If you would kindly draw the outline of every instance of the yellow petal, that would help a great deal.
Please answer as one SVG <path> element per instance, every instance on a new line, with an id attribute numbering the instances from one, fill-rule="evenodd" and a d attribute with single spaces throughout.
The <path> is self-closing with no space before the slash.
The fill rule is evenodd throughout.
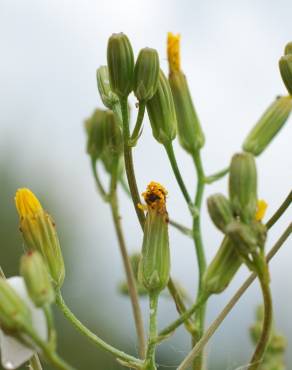
<path id="1" fill-rule="evenodd" d="M 261 221 L 265 215 L 268 204 L 263 200 L 258 200 L 257 205 L 257 210 L 255 216 L 255 218 L 257 221 Z"/>
<path id="2" fill-rule="evenodd" d="M 180 69 L 180 34 L 175 35 L 170 32 L 168 33 L 167 42 L 167 52 L 169 67 L 170 73 L 172 72 L 179 71 Z"/>
<path id="3" fill-rule="evenodd" d="M 34 217 L 36 213 L 37 213 L 42 210 L 42 207 L 39 201 L 33 193 L 32 191 L 26 188 L 22 188 L 17 190 L 15 197 L 15 201 L 16 207 L 20 217 Z"/>

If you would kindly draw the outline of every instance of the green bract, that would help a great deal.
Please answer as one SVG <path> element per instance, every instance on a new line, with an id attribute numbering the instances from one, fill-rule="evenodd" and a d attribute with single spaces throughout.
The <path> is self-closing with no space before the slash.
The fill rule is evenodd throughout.
<path id="1" fill-rule="evenodd" d="M 107 108 L 112 109 L 119 101 L 118 97 L 111 89 L 109 79 L 108 67 L 106 66 L 100 66 L 97 70 L 97 84 L 100 95 L 101 98 L 103 103 Z"/>
<path id="2" fill-rule="evenodd" d="M 252 220 L 254 220 L 257 208 L 257 175 L 255 161 L 253 155 L 249 153 L 240 153 L 234 155 L 231 160 L 229 180 L 229 196 L 234 216 L 239 216 L 243 221 L 248 223 Z"/>
<path id="3" fill-rule="evenodd" d="M 180 71 L 174 71 L 169 74 L 169 81 L 175 105 L 176 117 L 177 117 L 178 133 L 179 139 L 182 146 L 185 150 L 191 154 L 203 147 L 205 142 L 205 138 L 196 112 L 193 103 L 187 82 L 185 75 Z"/>
<path id="4" fill-rule="evenodd" d="M 284 125 L 288 118 L 291 112 L 292 108 L 292 98 L 289 96 L 277 98 L 270 106 L 256 124 L 248 135 L 243 144 L 243 149 L 246 151 L 251 153 L 256 156 L 262 153 Z"/>
<path id="5" fill-rule="evenodd" d="M 21 257 L 20 272 L 24 279 L 30 297 L 37 307 L 41 307 L 45 305 L 53 302 L 55 298 L 55 294 L 49 277 L 49 273 L 47 268 L 40 253 L 36 251 L 30 251 Z"/>
<path id="6" fill-rule="evenodd" d="M 228 225 L 233 219 L 232 209 L 229 201 L 224 195 L 220 194 L 214 194 L 208 198 L 207 203 L 209 214 L 213 222 L 216 226 L 219 229 L 223 232 L 225 232 L 225 230 Z"/>
<path id="7" fill-rule="evenodd" d="M 157 51 L 154 49 L 149 48 L 145 48 L 140 51 L 137 59 L 134 70 L 134 81 L 133 88 L 135 95 L 140 102 L 145 102 L 152 98 L 157 89 L 158 85 L 159 77 L 159 69 L 160 71 L 159 62 L 159 57 Z"/>
<path id="8" fill-rule="evenodd" d="M 149 118 L 151 125 L 154 138 L 159 142 L 165 145 L 175 139 L 176 135 L 176 128 L 177 124 L 174 104 L 172 95 L 170 87 L 167 79 L 162 71 L 160 70 L 158 87 L 156 92 L 152 98 L 148 101 L 146 105 Z"/>
<path id="9" fill-rule="evenodd" d="M 113 92 L 121 98 L 127 97 L 132 90 L 133 84 L 134 61 L 134 57 L 132 47 L 128 38 L 124 33 L 120 33 L 118 34 L 114 34 L 109 38 L 107 52 L 107 59 L 109 76 L 110 86 Z"/>

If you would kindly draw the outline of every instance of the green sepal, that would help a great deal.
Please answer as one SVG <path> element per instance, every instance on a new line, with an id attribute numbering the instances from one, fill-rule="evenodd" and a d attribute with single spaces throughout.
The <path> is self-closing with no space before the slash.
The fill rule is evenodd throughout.
<path id="1" fill-rule="evenodd" d="M 112 109 L 115 105 L 119 104 L 119 100 L 117 95 L 112 91 L 110 86 L 109 79 L 108 67 L 106 66 L 100 66 L 97 70 L 96 74 L 97 80 L 97 84 L 100 96 L 103 103 L 107 108 Z"/>
<path id="2" fill-rule="evenodd" d="M 232 222 L 233 218 L 232 209 L 229 201 L 224 195 L 220 194 L 215 194 L 210 196 L 207 200 L 208 211 L 211 218 L 216 227 L 223 232 L 225 232 L 225 230 L 229 223 Z"/>

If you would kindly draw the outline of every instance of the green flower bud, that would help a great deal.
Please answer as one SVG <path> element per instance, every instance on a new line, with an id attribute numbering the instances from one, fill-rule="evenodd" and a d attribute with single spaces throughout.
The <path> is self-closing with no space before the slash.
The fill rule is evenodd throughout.
<path id="1" fill-rule="evenodd" d="M 177 126 L 175 110 L 173 99 L 170 87 L 168 82 L 163 72 L 160 70 L 158 87 L 156 92 L 152 98 L 147 102 L 146 106 L 154 138 L 160 143 L 164 145 L 170 142 L 175 139 L 176 135 L 176 126 Z"/>
<path id="2" fill-rule="evenodd" d="M 132 90 L 133 84 L 134 62 L 134 57 L 132 47 L 128 38 L 124 33 L 120 33 L 118 34 L 114 34 L 109 38 L 107 50 L 107 57 L 109 77 L 110 85 L 113 92 L 118 95 L 119 98 L 123 97 L 126 98 Z"/>
<path id="3" fill-rule="evenodd" d="M 194 106 L 189 89 L 186 78 L 182 71 L 174 71 L 169 74 L 169 81 L 174 101 L 177 120 L 178 130 L 178 134 L 181 146 L 188 152 L 192 154 L 193 153 L 203 147 L 205 142 L 205 138 Z"/>
<path id="4" fill-rule="evenodd" d="M 287 55 L 281 57 L 279 61 L 279 67 L 281 76 L 284 83 L 290 95 L 292 95 L 292 54 L 285 54 Z"/>
<path id="5" fill-rule="evenodd" d="M 102 135 L 104 139 L 104 149 L 101 158 L 105 168 L 107 172 L 111 173 L 115 170 L 121 156 L 123 152 L 123 142 L 121 129 L 119 124 L 115 115 L 112 111 L 106 111 L 105 115 L 105 119 L 104 123 L 102 127 L 103 132 Z"/>
<path id="6" fill-rule="evenodd" d="M 242 261 L 233 243 L 230 238 L 226 236 L 223 240 L 220 247 L 212 261 L 208 267 L 204 275 L 203 280 L 203 289 L 206 293 L 211 294 L 218 294 L 225 290 L 228 286 L 239 269 L 242 263 Z"/>
<path id="7" fill-rule="evenodd" d="M 0 325 L 4 332 L 8 333 L 12 332 L 16 332 L 32 324 L 32 319 L 31 314 L 29 309 L 23 301 L 5 279 L 0 278 Z"/>
<path id="8" fill-rule="evenodd" d="M 254 157 L 249 153 L 240 153 L 234 155 L 231 161 L 229 179 L 229 195 L 234 215 L 240 217 L 242 221 L 249 223 L 250 221 L 255 219 L 257 208 L 257 175 Z"/>
<path id="9" fill-rule="evenodd" d="M 45 212 L 36 196 L 28 189 L 19 189 L 16 194 L 15 199 L 16 207 L 20 217 L 20 228 L 23 238 L 28 249 L 36 250 L 40 252 L 46 264 L 47 264 L 50 275 L 55 287 L 60 288 L 63 283 L 65 275 L 65 267 L 60 245 L 54 221 L 49 214 Z"/>
<path id="10" fill-rule="evenodd" d="M 165 205 L 167 192 L 159 183 L 151 182 L 148 186 L 146 191 L 143 195 L 146 202 L 148 211 L 145 224 L 142 251 L 142 255 L 139 267 L 139 280 L 149 292 L 158 292 L 164 289 L 168 283 L 170 271 L 170 256 L 168 230 L 168 218 Z"/>
<path id="11" fill-rule="evenodd" d="M 30 297 L 37 307 L 41 307 L 47 304 L 51 304 L 55 298 L 55 294 L 49 277 L 49 273 L 47 268 L 41 255 L 38 251 L 30 251 L 22 256 L 20 266 L 20 272 L 24 279 Z"/>
<path id="12" fill-rule="evenodd" d="M 253 230 L 250 226 L 238 221 L 233 221 L 235 222 L 230 223 L 226 229 L 227 234 L 233 242 L 238 251 L 243 257 L 250 255 L 248 254 L 255 251 L 258 245 L 258 241 L 256 236 Z"/>
<path id="13" fill-rule="evenodd" d="M 96 77 L 97 75 L 97 84 L 99 92 L 101 98 L 103 103 L 107 108 L 112 109 L 114 105 L 118 104 L 119 102 L 118 96 L 114 93 L 112 91 L 110 87 L 109 78 L 108 67 L 106 66 L 100 66 L 97 70 Z"/>
<path id="14" fill-rule="evenodd" d="M 134 70 L 134 84 L 133 88 L 135 95 L 140 102 L 145 102 L 152 98 L 157 89 L 158 85 L 159 77 L 159 69 L 160 71 L 159 62 L 159 57 L 157 51 L 154 49 L 149 48 L 145 48 L 140 51 L 137 59 Z"/>
<path id="15" fill-rule="evenodd" d="M 216 194 L 211 196 L 207 199 L 207 203 L 209 214 L 213 222 L 219 230 L 220 230 L 224 233 L 226 228 L 228 225 L 233 219 L 232 209 L 229 201 L 224 195 L 220 194 Z"/>
<path id="16" fill-rule="evenodd" d="M 289 42 L 285 47 L 284 54 L 287 55 L 292 54 L 292 42 Z"/>
<path id="17" fill-rule="evenodd" d="M 87 134 L 87 152 L 91 157 L 95 161 L 100 158 L 103 152 L 105 146 L 105 142 L 103 132 L 103 128 L 105 121 L 106 115 L 106 111 L 100 109 L 96 109 L 91 117 L 85 121 L 85 126 Z"/>
<path id="18" fill-rule="evenodd" d="M 250 132 L 245 140 L 243 144 L 243 150 L 251 153 L 256 156 L 262 153 L 269 144 L 281 129 L 284 125 L 288 118 L 291 112 L 292 108 L 292 98 L 289 96 L 277 98 L 270 106 L 263 115 Z"/>

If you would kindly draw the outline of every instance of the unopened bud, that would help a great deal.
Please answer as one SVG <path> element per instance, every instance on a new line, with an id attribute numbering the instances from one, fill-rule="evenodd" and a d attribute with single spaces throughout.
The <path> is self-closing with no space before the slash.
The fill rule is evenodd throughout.
<path id="1" fill-rule="evenodd" d="M 109 38 L 107 52 L 107 57 L 109 77 L 110 85 L 113 92 L 118 95 L 119 98 L 123 97 L 126 98 L 132 90 L 133 84 L 134 61 L 134 57 L 132 47 L 128 38 L 124 33 L 120 33 L 118 34 L 114 34 Z"/>
<path id="2" fill-rule="evenodd" d="M 241 220 L 247 223 L 254 220 L 257 208 L 257 175 L 255 161 L 253 155 L 249 153 L 240 153 L 234 155 L 231 161 L 229 179 L 229 194 L 234 216 L 241 217 Z"/>
<path id="3" fill-rule="evenodd" d="M 243 144 L 243 150 L 251 153 L 256 156 L 262 153 L 281 129 L 284 125 L 288 118 L 291 112 L 292 108 L 292 100 L 291 96 L 286 96 L 277 98 L 270 106 L 263 115 L 250 132 L 245 140 Z"/>
<path id="4" fill-rule="evenodd" d="M 291 43 L 287 44 L 285 50 L 285 55 L 280 58 L 279 63 L 279 67 L 282 79 L 290 95 L 292 95 L 292 54 L 291 52 L 292 48 Z"/>
<path id="5" fill-rule="evenodd" d="M 111 89 L 109 79 L 108 67 L 106 66 L 100 66 L 97 70 L 96 77 L 97 75 L 97 84 L 100 96 L 104 105 L 111 110 L 117 103 L 118 105 L 119 101 L 118 97 Z"/>
<path id="6" fill-rule="evenodd" d="M 159 69 L 160 71 L 159 62 L 159 57 L 157 51 L 154 49 L 149 48 L 145 48 L 140 51 L 137 59 L 134 70 L 134 84 L 133 88 L 135 95 L 140 102 L 145 102 L 152 98 L 157 89 L 158 85 L 159 77 Z"/>
<path id="7" fill-rule="evenodd" d="M 103 132 L 103 126 L 105 122 L 106 110 L 96 109 L 90 118 L 85 121 L 85 127 L 87 134 L 87 152 L 93 160 L 97 160 L 102 154 L 104 149 L 105 143 Z"/>
<path id="8" fill-rule="evenodd" d="M 177 124 L 174 104 L 172 95 L 169 83 L 163 72 L 160 70 L 158 87 L 156 92 L 152 98 L 148 101 L 146 105 L 148 114 L 152 129 L 152 132 L 155 139 L 162 144 L 165 145 L 169 143 L 176 138 L 176 128 Z"/>
<path id="9" fill-rule="evenodd" d="M 28 249 L 36 250 L 40 252 L 43 257 L 55 286 L 59 288 L 62 286 L 65 275 L 65 267 L 60 245 L 54 221 L 49 214 L 45 212 L 36 196 L 27 188 L 17 190 L 15 198 L 16 207 L 20 218 L 20 228 L 23 238 Z"/>
<path id="10" fill-rule="evenodd" d="M 209 214 L 213 222 L 216 226 L 217 228 L 223 232 L 225 232 L 225 230 L 228 225 L 233 219 L 232 209 L 229 201 L 224 195 L 220 194 L 216 194 L 211 196 L 207 199 L 207 203 Z"/>
<path id="11" fill-rule="evenodd" d="M 226 236 L 223 240 L 220 247 L 215 256 L 208 267 L 204 275 L 203 282 L 203 288 L 206 293 L 211 294 L 218 294 L 225 290 L 228 286 L 232 280 L 242 264 L 242 260 L 233 243 L 230 238 Z"/>
<path id="12" fill-rule="evenodd" d="M 284 54 L 287 55 L 292 54 L 292 42 L 289 42 L 285 47 Z"/>
<path id="13" fill-rule="evenodd" d="M 29 308 L 27 306 L 5 279 L 0 278 L 0 325 L 4 332 L 16 332 L 27 326 L 32 325 L 32 319 Z"/>
<path id="14" fill-rule="evenodd" d="M 148 186 L 146 191 L 143 195 L 147 205 L 147 211 L 148 209 L 144 230 L 144 234 L 142 250 L 142 255 L 139 267 L 139 280 L 149 292 L 160 291 L 164 289 L 168 283 L 170 271 L 170 256 L 168 230 L 168 217 L 165 204 L 167 192 L 159 183 L 151 182 Z"/>
<path id="15" fill-rule="evenodd" d="M 255 251 L 258 245 L 258 241 L 256 236 L 251 227 L 245 224 L 238 221 L 234 221 L 227 226 L 226 232 L 227 234 L 233 242 L 239 253 L 243 256 L 248 256 L 250 253 Z"/>
<path id="16" fill-rule="evenodd" d="M 178 130 L 178 134 L 181 146 L 189 153 L 193 153 L 203 147 L 205 142 L 205 138 L 196 112 L 189 89 L 186 78 L 182 71 L 177 71 L 169 74 L 169 81 L 174 101 L 177 120 Z"/>
<path id="17" fill-rule="evenodd" d="M 41 307 L 47 304 L 51 304 L 55 300 L 55 295 L 50 279 L 48 270 L 41 255 L 38 251 L 29 251 L 24 255 L 22 256 L 20 266 L 20 272 L 24 279 L 30 297 L 37 307 Z"/>
<path id="18" fill-rule="evenodd" d="M 169 67 L 169 81 L 174 101 L 178 128 L 178 134 L 181 146 L 188 152 L 192 154 L 204 146 L 205 138 L 196 112 L 186 78 L 180 66 L 180 35 L 173 35 L 172 33 L 168 33 L 167 46 L 167 51 Z"/>

